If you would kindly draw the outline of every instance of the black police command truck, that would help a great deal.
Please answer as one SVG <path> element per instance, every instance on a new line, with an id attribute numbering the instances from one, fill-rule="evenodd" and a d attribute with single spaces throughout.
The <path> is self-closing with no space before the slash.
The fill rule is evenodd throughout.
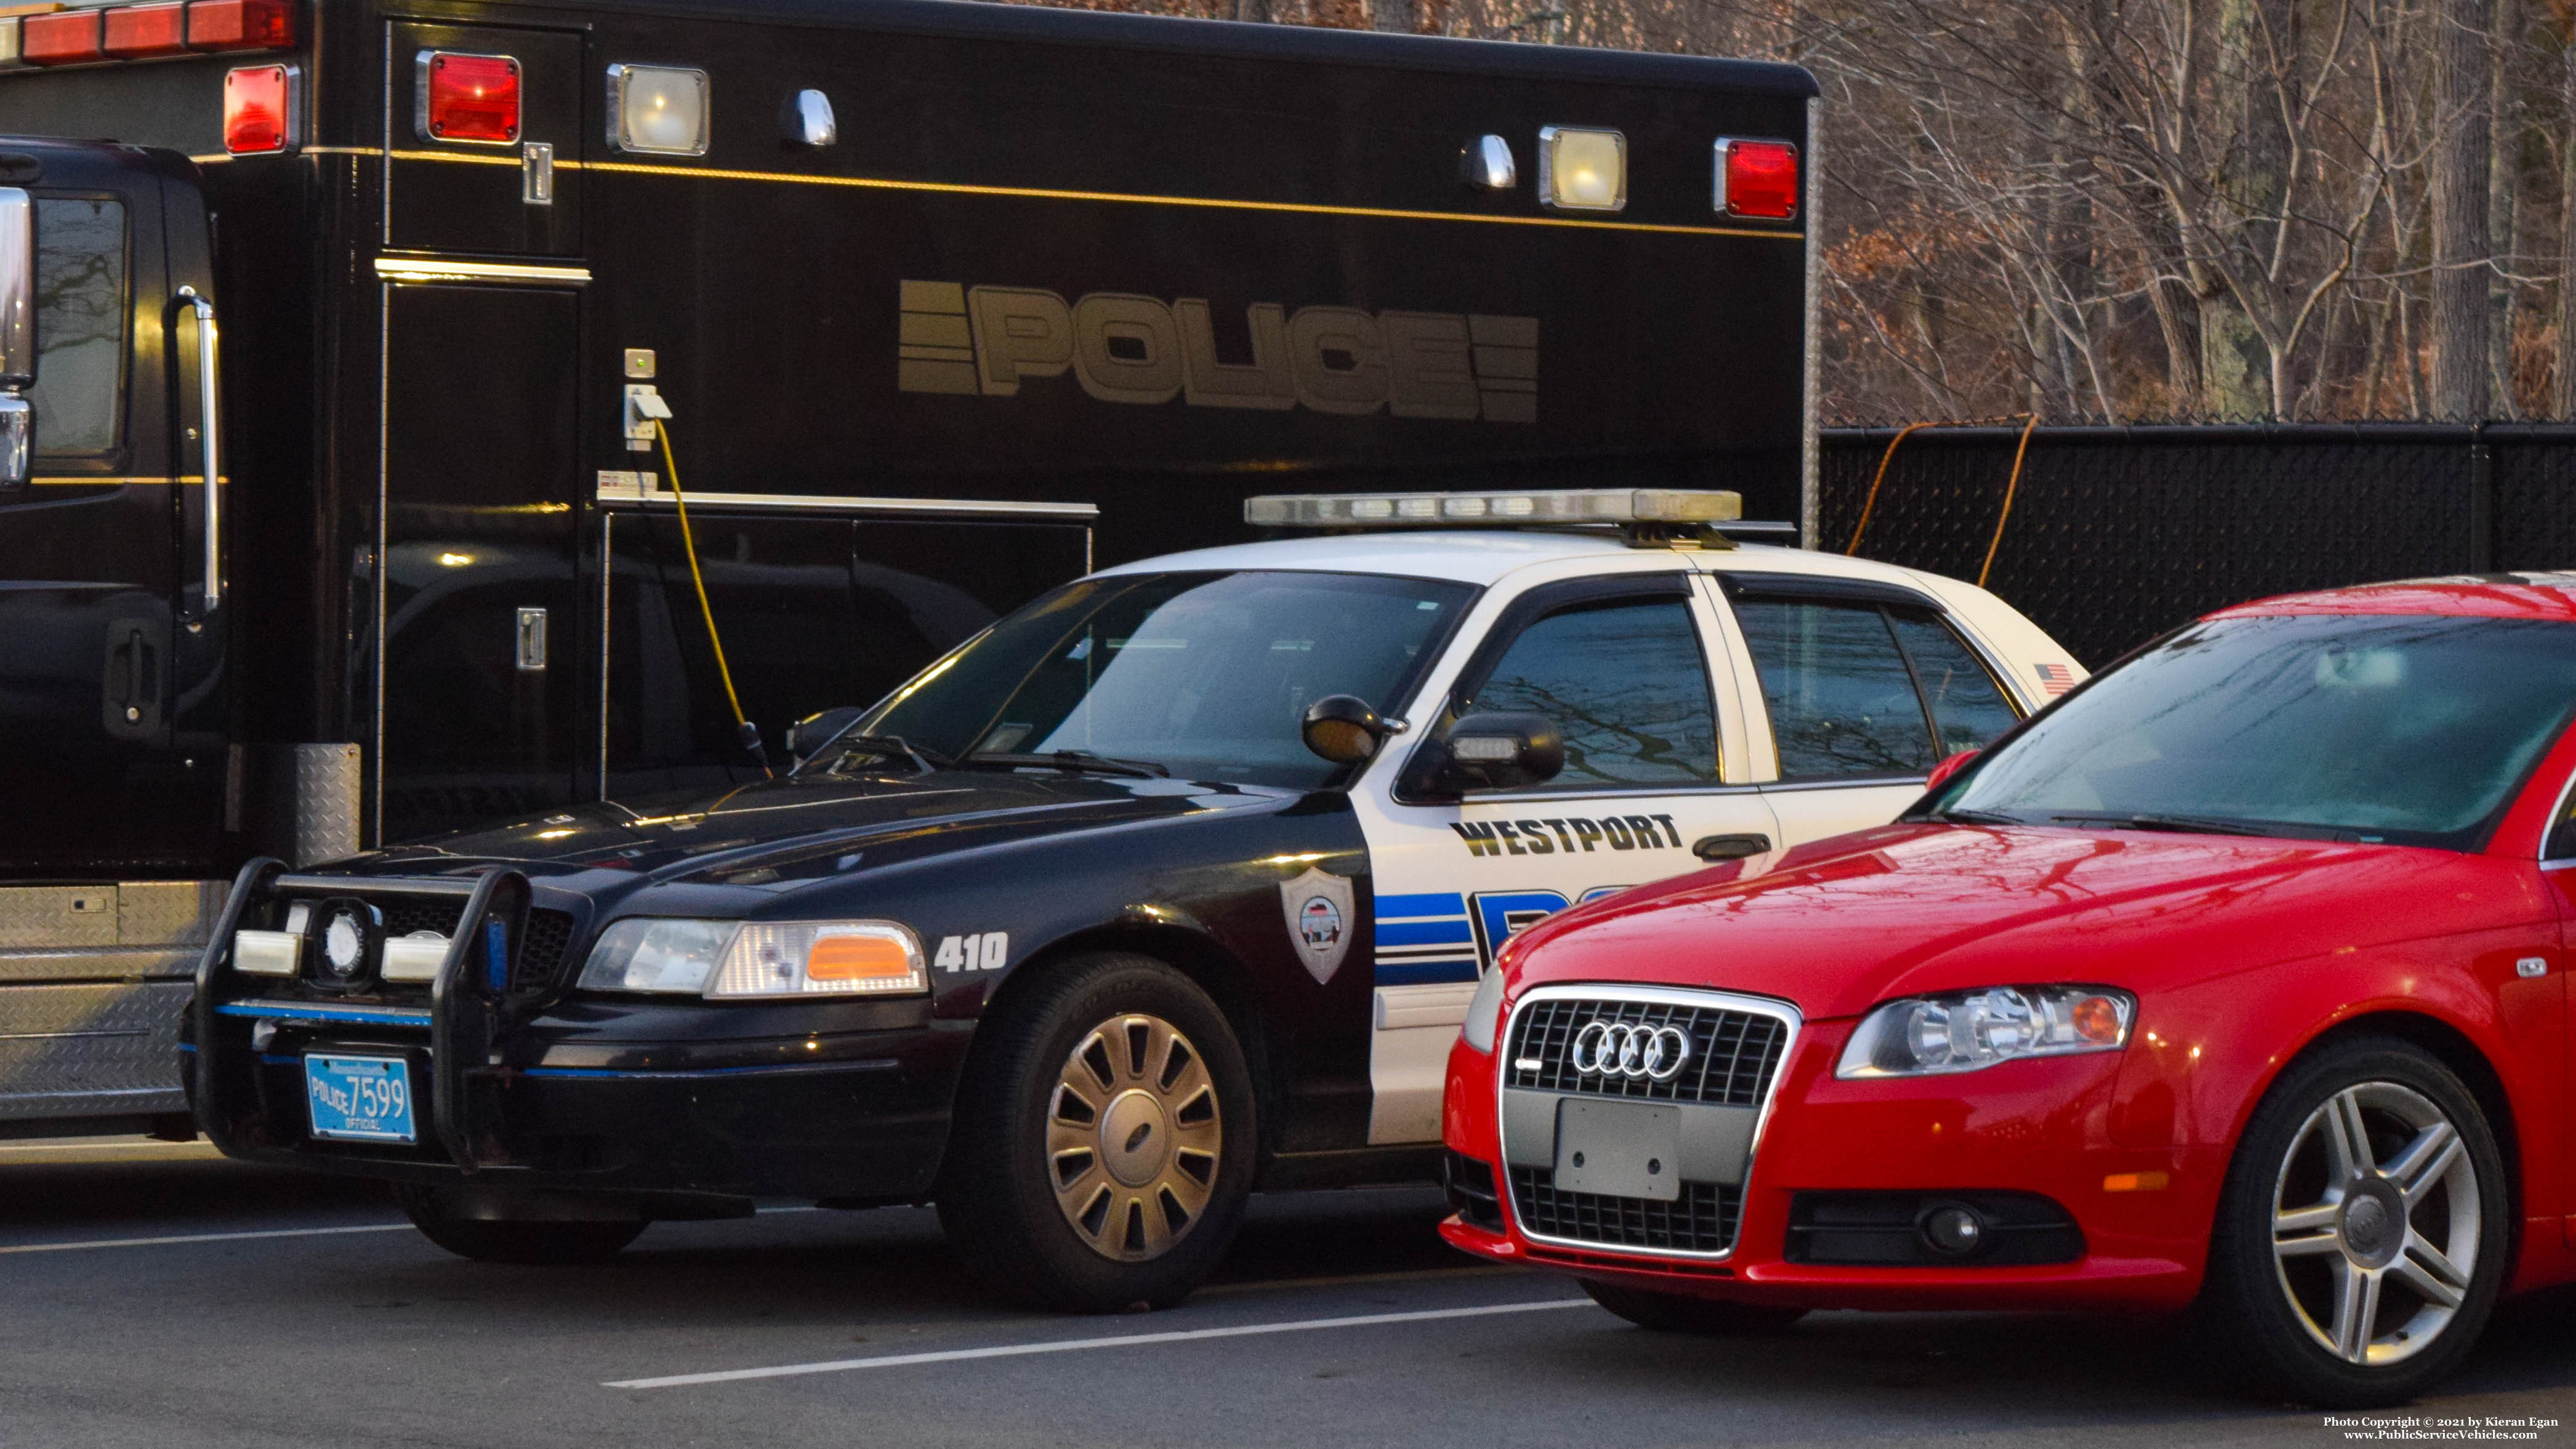
<path id="1" fill-rule="evenodd" d="M 600 801 L 758 783 L 787 765 L 789 720 L 881 696 L 1014 607 L 1095 564 L 1245 536 L 1243 499 L 1280 488 L 1723 487 L 1794 532 L 1810 492 L 1810 78 L 1783 66 L 909 0 L 478 4 L 175 0 L 0 16 L 0 833 L 0 1133 L 184 1125 L 175 1031 L 200 953 L 230 962 L 234 927 L 304 932 L 297 999 L 368 1000 L 419 966 L 418 930 L 444 937 L 437 1033 L 413 1044 L 423 1135 L 391 1158 L 417 1179 L 502 1184 L 536 1151 L 569 1172 L 615 1172 L 582 1122 L 513 1123 L 521 1035 L 540 1012 L 585 1010 L 572 979 L 614 936 L 624 904 L 441 856 L 440 883 L 362 910 L 359 977 L 330 976 L 331 893 L 279 892 L 271 859 L 299 868 L 476 822 L 542 823 Z M 1106 838 L 1088 857 L 1095 918 L 1052 940 L 989 932 L 924 946 L 974 963 L 973 990 L 840 1004 L 839 1032 L 915 1015 L 914 1059 L 799 1082 L 623 1213 L 703 1212 L 772 1190 L 836 1199 L 915 1198 L 933 1186 L 978 1016 L 1044 965 L 1152 902 L 1151 861 Z M 1245 1030 L 1249 1087 L 1271 1107 L 1228 1182 L 1361 1153 L 1367 1090 L 1338 1031 Z M 747 870 L 872 872 L 1033 827 L 1066 784 L 998 775 L 960 787 L 906 835 Z M 254 1080 L 199 1063 L 200 1111 L 240 1151 L 304 1148 L 372 1171 L 371 1148 L 302 1142 Z M 809 1060 L 835 1045 L 753 1003 L 728 1018 L 723 1070 Z M 707 1112 L 700 1042 L 641 1052 L 637 1111 Z M 1187 969 L 1236 979 L 1227 1008 L 1260 1013 L 1276 963 L 1210 948 Z M 882 963 L 866 936 L 832 937 L 858 981 Z M 1014 874 L 980 890 L 1071 889 Z M 1368 930 L 1364 876 L 1346 929 Z"/>

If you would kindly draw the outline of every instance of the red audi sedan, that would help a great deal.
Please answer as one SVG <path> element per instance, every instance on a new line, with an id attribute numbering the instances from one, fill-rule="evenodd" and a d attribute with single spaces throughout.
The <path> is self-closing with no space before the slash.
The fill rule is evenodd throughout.
<path id="1" fill-rule="evenodd" d="M 2576 1278 L 2576 1132 L 2571 1132 L 2567 921 L 2576 914 L 2576 574 L 2420 581 L 2276 598 L 2214 613 L 2097 677 L 1964 764 L 1954 758 L 1898 823 L 1646 887 L 1548 918 L 1512 940 L 1481 987 L 1448 1065 L 1444 1121 L 1453 1245 L 1574 1274 L 1603 1306 L 1649 1328 L 1713 1333 L 1774 1330 L 1813 1308 L 2200 1310 L 2229 1363 L 2269 1392 L 2334 1408 L 2405 1401 L 2468 1352 L 2499 1296 Z M 1812 737 L 1774 740 L 1783 764 L 1866 748 L 1871 719 L 1809 700 Z"/>

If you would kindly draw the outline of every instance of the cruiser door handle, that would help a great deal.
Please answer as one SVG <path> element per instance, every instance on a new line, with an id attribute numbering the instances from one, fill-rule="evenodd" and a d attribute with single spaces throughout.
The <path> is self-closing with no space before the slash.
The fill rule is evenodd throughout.
<path id="1" fill-rule="evenodd" d="M 1693 854 L 1704 862 L 1718 862 L 1741 859 L 1769 852 L 1773 847 L 1769 836 L 1757 833 L 1712 835 L 1700 838 L 1691 847 Z"/>

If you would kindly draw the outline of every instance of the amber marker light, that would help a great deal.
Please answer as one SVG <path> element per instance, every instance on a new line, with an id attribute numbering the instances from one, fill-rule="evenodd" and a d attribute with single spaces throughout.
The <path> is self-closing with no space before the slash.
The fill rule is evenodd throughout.
<path id="1" fill-rule="evenodd" d="M 910 984 L 914 971 L 911 955 L 903 942 L 882 934 L 824 935 L 813 944 L 805 966 L 811 980 Z"/>
<path id="2" fill-rule="evenodd" d="M 2162 1190 L 2170 1184 L 2170 1175 L 2164 1170 L 2108 1174 L 2103 1181 L 2103 1191 L 2110 1193 L 2146 1192 Z"/>
<path id="3" fill-rule="evenodd" d="M 2087 997 L 2074 1004 L 2070 1012 L 2070 1021 L 2077 1035 L 2087 1042 L 2116 1046 L 2122 1039 L 2122 1014 L 2119 1004 L 2111 998 L 2097 995 Z"/>

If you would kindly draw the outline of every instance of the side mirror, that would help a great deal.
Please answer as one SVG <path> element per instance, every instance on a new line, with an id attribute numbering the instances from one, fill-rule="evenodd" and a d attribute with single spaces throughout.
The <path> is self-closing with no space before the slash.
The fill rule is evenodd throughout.
<path id="1" fill-rule="evenodd" d="M 866 710 L 862 707 L 850 706 L 825 710 L 796 721 L 788 729 L 786 743 L 789 756 L 800 763 L 850 726 Z"/>
<path id="2" fill-rule="evenodd" d="M 21 187 L 0 188 L 0 488 L 26 484 L 32 472 L 35 423 L 33 408 L 21 391 L 36 380 L 35 304 L 33 270 L 35 258 L 34 211 L 31 195 Z"/>
<path id="3" fill-rule="evenodd" d="M 1305 710 L 1301 723 L 1301 737 L 1308 750 L 1334 764 L 1348 765 L 1364 762 L 1374 755 L 1388 733 L 1382 718 L 1364 701 L 1352 695 L 1331 695 L 1317 700 Z"/>
<path id="4" fill-rule="evenodd" d="M 1938 762 L 1928 774 L 1925 787 L 1927 793 L 1940 787 L 1974 760 L 1982 752 L 1972 749 L 1952 754 Z"/>
<path id="5" fill-rule="evenodd" d="M 1435 777 L 1437 787 L 1445 793 L 1529 787 L 1547 782 L 1560 773 L 1566 760 L 1562 737 L 1549 718 L 1530 712 L 1479 712 L 1460 717 L 1439 744 L 1443 759 Z"/>

